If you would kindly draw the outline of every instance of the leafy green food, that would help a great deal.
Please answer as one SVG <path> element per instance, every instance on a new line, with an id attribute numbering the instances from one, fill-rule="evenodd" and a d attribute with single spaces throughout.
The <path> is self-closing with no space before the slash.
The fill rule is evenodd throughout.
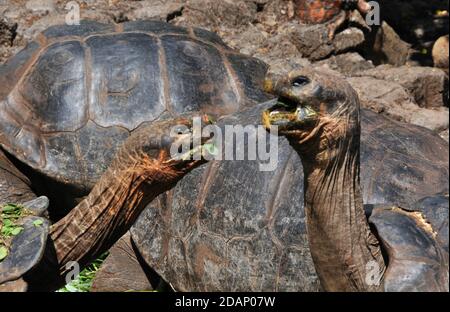
<path id="1" fill-rule="evenodd" d="M 0 261 L 1 261 L 7 257 L 8 253 L 8 249 L 6 247 L 2 246 L 0 246 Z"/>
<path id="2" fill-rule="evenodd" d="M 14 236 L 18 235 L 23 229 L 23 227 L 14 227 L 11 231 L 11 235 Z"/>
<path id="3" fill-rule="evenodd" d="M 41 226 L 43 223 L 43 221 L 39 219 L 34 221 L 33 220 L 33 225 L 36 226 Z"/>
<path id="4" fill-rule="evenodd" d="M 109 253 L 104 253 L 97 259 L 93 261 L 93 262 L 80 272 L 79 276 L 74 280 L 56 292 L 89 292 L 91 288 L 93 280 L 102 263 L 103 263 L 108 254 Z"/>
<path id="5" fill-rule="evenodd" d="M 0 261 L 4 260 L 8 254 L 8 249 L 11 238 L 18 235 L 22 232 L 23 228 L 19 223 L 19 220 L 25 216 L 32 214 L 22 206 L 14 204 L 6 204 L 0 208 Z"/>

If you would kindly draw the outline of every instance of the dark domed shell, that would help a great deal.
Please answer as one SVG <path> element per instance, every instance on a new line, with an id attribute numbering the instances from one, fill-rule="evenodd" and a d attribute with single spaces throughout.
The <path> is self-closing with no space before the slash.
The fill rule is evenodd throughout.
<path id="1" fill-rule="evenodd" d="M 217 35 L 204 30 L 177 27 L 166 23 L 151 21 L 129 22 L 115 27 L 88 21 L 78 26 L 55 26 L 44 31 L 37 42 L 30 45 L 0 69 L 0 77 L 6 81 L 0 88 L 0 143 L 6 150 L 31 167 L 58 181 L 79 186 L 91 187 L 111 161 L 118 147 L 129 134 L 144 123 L 194 111 L 201 111 L 219 115 L 236 112 L 240 107 L 264 100 L 265 96 L 260 87 L 267 68 L 266 64 L 256 59 L 238 54 L 226 46 Z"/>

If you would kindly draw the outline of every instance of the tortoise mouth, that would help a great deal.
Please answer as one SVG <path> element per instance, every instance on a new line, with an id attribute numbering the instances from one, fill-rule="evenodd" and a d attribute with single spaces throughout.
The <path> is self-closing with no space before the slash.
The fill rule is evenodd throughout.
<path id="1" fill-rule="evenodd" d="M 202 163 L 206 162 L 207 160 L 212 159 L 217 156 L 218 150 L 211 138 L 202 139 L 202 144 L 194 146 L 191 141 L 191 146 L 190 150 L 186 152 L 176 156 L 172 157 L 165 162 L 165 164 L 170 165 L 176 168 L 181 169 L 189 169 L 197 166 Z"/>
<path id="2" fill-rule="evenodd" d="M 307 103 L 296 101 L 286 97 L 280 96 L 276 105 L 273 106 L 263 112 L 263 124 L 265 128 L 269 130 L 273 126 L 277 126 L 280 133 L 288 132 L 294 130 L 300 130 L 309 128 L 315 125 L 319 117 L 317 112 Z"/>

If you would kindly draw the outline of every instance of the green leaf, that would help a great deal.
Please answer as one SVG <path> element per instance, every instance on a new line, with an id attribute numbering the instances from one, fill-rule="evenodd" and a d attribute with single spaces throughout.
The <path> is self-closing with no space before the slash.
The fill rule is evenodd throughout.
<path id="1" fill-rule="evenodd" d="M 3 213 L 4 212 L 8 212 L 20 210 L 20 207 L 16 205 L 12 204 L 8 204 L 6 205 L 2 208 Z"/>
<path id="2" fill-rule="evenodd" d="M 33 225 L 36 226 L 41 226 L 43 223 L 44 222 L 40 219 L 36 219 L 38 220 L 33 221 Z"/>
<path id="3" fill-rule="evenodd" d="M 7 236 L 11 235 L 11 231 L 12 229 L 13 228 L 4 226 L 3 228 L 2 226 L 1 233 L 2 235 L 7 237 Z"/>
<path id="4" fill-rule="evenodd" d="M 19 226 L 14 228 L 11 230 L 11 235 L 15 236 L 19 234 L 23 229 L 24 228 Z"/>
<path id="5" fill-rule="evenodd" d="M 4 219 L 3 222 L 3 226 L 5 227 L 9 227 L 13 226 L 13 222 L 12 221 L 8 219 Z"/>
<path id="6" fill-rule="evenodd" d="M 8 251 L 6 247 L 2 246 L 0 246 L 0 261 L 1 261 L 7 257 L 8 253 Z"/>

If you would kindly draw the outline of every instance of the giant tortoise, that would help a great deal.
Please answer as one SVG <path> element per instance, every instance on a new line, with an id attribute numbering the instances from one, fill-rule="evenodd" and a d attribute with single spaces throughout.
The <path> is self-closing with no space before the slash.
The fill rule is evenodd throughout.
<path id="1" fill-rule="evenodd" d="M 262 61 L 238 54 L 229 48 L 215 34 L 199 29 L 178 28 L 162 22 L 131 22 L 115 26 L 86 21 L 79 26 L 57 26 L 49 28 L 17 55 L 0 68 L 0 132 L 1 158 L 0 203 L 22 203 L 43 194 L 50 198 L 50 218 L 56 223 L 50 228 L 51 248 L 47 245 L 46 252 L 52 248 L 55 255 L 44 255 L 48 267 L 57 267 L 62 275 L 68 262 L 77 261 L 82 267 L 122 236 L 151 198 L 164 191 L 197 163 L 176 159 L 168 163 L 164 161 L 169 155 L 156 156 L 146 150 L 159 148 L 165 151 L 171 141 L 169 134 L 176 121 L 154 125 L 153 122 L 201 111 L 219 115 L 228 114 L 264 98 L 264 93 L 258 86 L 264 78 L 266 66 Z M 24 231 L 11 246 L 11 255 L 0 264 L 0 282 L 13 281 L 30 269 L 42 256 L 46 233 L 45 223 L 36 229 L 28 223 L 23 225 Z M 166 171 L 163 175 L 139 172 L 153 163 L 154 158 L 163 163 Z M 144 164 L 132 164 L 122 159 L 122 165 L 117 159 L 111 166 L 112 158 L 128 158 L 128 152 L 133 160 L 145 159 Z M 45 199 L 26 203 L 40 212 L 45 211 Z M 136 178 L 148 188 L 145 193 L 131 182 Z M 122 177 L 120 168 L 130 166 L 128 177 Z M 118 210 L 107 212 L 100 207 L 105 205 Z M 148 182 L 150 178 L 159 183 L 157 187 Z M 78 199 L 90 193 L 88 197 L 79 204 Z M 149 156 L 141 157 L 143 147 Z M 25 251 L 20 246 L 33 245 Z M 116 215 L 110 221 L 106 215 Z M 112 182 L 118 174 L 116 186 Z M 45 270 L 45 265 L 41 265 L 39 271 Z M 39 280 L 45 274 L 40 271 Z M 76 206 L 68 215 L 64 215 Z"/>
<path id="2" fill-rule="evenodd" d="M 32 200 L 28 205 L 45 211 L 45 200 L 33 198 L 43 194 L 50 198 L 50 221 L 58 223 L 59 218 L 69 228 L 71 236 L 55 246 L 67 252 L 88 229 L 71 220 L 71 216 L 83 217 L 83 211 L 77 205 L 80 199 L 89 194 L 87 204 L 97 200 L 96 192 L 90 192 L 110 165 L 121 145 L 130 136 L 160 119 L 170 119 L 188 112 L 203 112 L 225 117 L 217 122 L 222 126 L 229 124 L 254 125 L 260 123 L 260 115 L 266 105 L 254 105 L 272 98 L 262 89 L 268 66 L 259 60 L 239 54 L 229 48 L 215 35 L 204 30 L 176 27 L 162 22 L 141 21 L 112 26 L 87 21 L 78 26 L 58 26 L 49 28 L 38 39 L 0 68 L 0 128 L 2 152 L 0 202 L 22 203 Z M 292 168 L 301 168 L 301 161 L 286 140 L 281 140 L 277 169 L 269 172 L 260 171 L 260 161 L 214 161 L 191 172 L 173 189 L 154 200 L 141 216 L 131 231 L 134 244 L 147 264 L 178 290 L 320 290 L 321 286 L 310 254 L 306 233 L 303 203 L 303 178 Z M 437 193 L 448 192 L 448 145 L 429 131 L 393 122 L 368 111 L 363 111 L 362 176 L 365 203 L 412 202 Z M 26 267 L 21 263 L 0 264 L 2 282 L 17 278 L 41 259 L 34 253 Z M 108 234 L 108 243 L 86 251 L 82 256 L 82 266 L 116 240 L 127 226 L 112 232 L 107 223 L 97 235 Z M 24 276 L 31 290 L 54 287 L 36 281 L 50 264 L 40 264 Z M 15 265 L 19 267 L 14 277 L 4 278 L 7 265 Z M 91 209 L 88 219 L 95 218 L 99 210 Z M 27 227 L 16 239 L 26 240 Z M 437 222 L 441 222 L 442 209 L 435 213 Z M 114 192 L 112 182 L 107 192 Z M 11 250 L 11 259 L 18 259 Z M 76 206 L 68 216 L 63 217 Z"/>
<path id="3" fill-rule="evenodd" d="M 348 82 L 332 74 L 304 69 L 271 80 L 268 90 L 279 96 L 280 104 L 272 106 L 263 113 L 263 120 L 267 130 L 277 125 L 277 133 L 287 137 L 290 143 L 301 157 L 305 184 L 304 192 L 307 230 L 309 243 L 315 266 L 322 285 L 326 291 L 449 291 L 448 268 L 448 249 L 445 242 L 449 234 L 439 233 L 443 226 L 448 226 L 448 213 L 437 218 L 412 207 L 402 208 L 394 205 L 377 207 L 371 212 L 369 221 L 375 226 L 371 230 L 364 211 L 360 182 L 360 110 L 358 96 Z"/>

